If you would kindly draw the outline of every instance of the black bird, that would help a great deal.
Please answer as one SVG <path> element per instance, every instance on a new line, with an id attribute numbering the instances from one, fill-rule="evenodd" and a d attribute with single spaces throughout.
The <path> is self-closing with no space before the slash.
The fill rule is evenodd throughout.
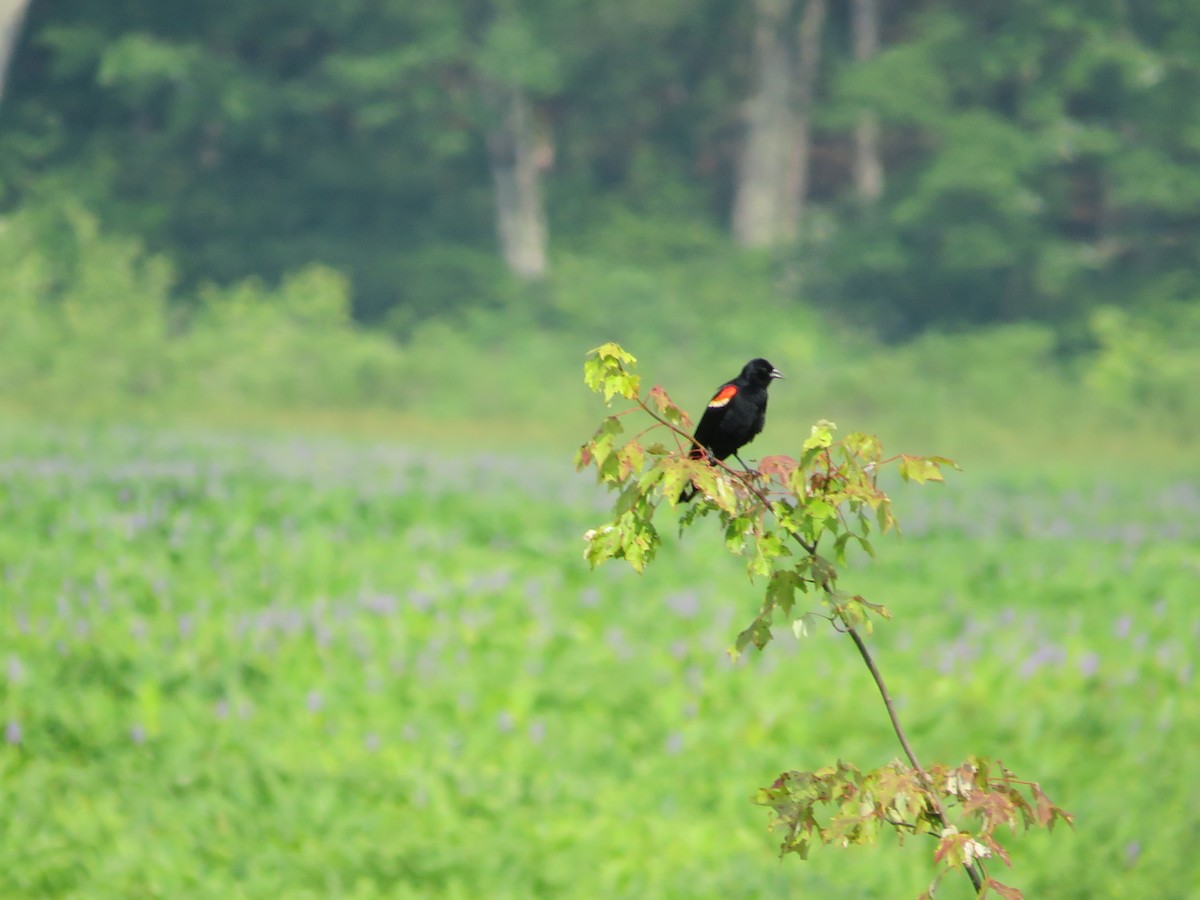
<path id="1" fill-rule="evenodd" d="M 710 459 L 723 460 L 732 455 L 737 456 L 737 451 L 754 439 L 763 429 L 768 400 L 767 389 L 772 380 L 785 377 L 765 359 L 757 358 L 748 362 L 737 377 L 723 384 L 714 394 L 698 423 L 694 435 L 695 444 L 689 454 L 692 459 L 704 458 L 706 450 Z M 697 491 L 696 485 L 692 484 L 682 490 L 679 502 L 690 501 Z"/>

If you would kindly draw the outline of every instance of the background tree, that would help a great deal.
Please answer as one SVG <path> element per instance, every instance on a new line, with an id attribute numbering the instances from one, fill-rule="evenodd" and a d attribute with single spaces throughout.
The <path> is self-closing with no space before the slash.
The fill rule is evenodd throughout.
<path id="1" fill-rule="evenodd" d="M 764 246 L 795 238 L 807 191 L 809 166 L 811 120 L 826 4 L 825 0 L 758 0 L 754 5 L 753 59 L 756 82 L 745 106 L 745 130 L 739 162 L 732 217 L 734 238 L 744 247 Z"/>
<path id="2" fill-rule="evenodd" d="M 501 253 L 510 270 L 522 277 L 536 279 L 545 274 L 547 265 L 546 226 L 542 198 L 537 125 L 524 82 L 550 79 L 555 60 L 539 54 L 523 18 L 513 10 L 490 8 L 485 13 L 477 67 L 494 193 L 494 214 Z"/>
<path id="3" fill-rule="evenodd" d="M 1176 264 L 1192 258 L 1198 247 L 1179 230 L 1189 215 L 1161 190 L 1167 180 L 1174 184 L 1173 198 L 1197 199 L 1191 150 L 1150 123 L 1173 129 L 1154 109 L 1191 110 L 1196 65 L 1178 48 L 1194 45 L 1196 30 L 1189 13 L 1174 21 L 1179 30 L 1167 41 L 1156 14 L 1119 6 L 1103 8 L 1073 3 L 998 8 L 946 2 L 909 13 L 894 26 L 905 35 L 871 61 L 843 70 L 838 87 L 839 101 L 873 108 L 900 152 L 893 167 L 896 186 L 877 221 L 859 224 L 846 217 L 832 244 L 821 249 L 823 290 L 867 314 L 888 333 L 902 336 L 934 325 L 1039 319 L 1069 328 L 1099 299 L 1124 304 L 1186 297 L 1196 290 L 1178 278 L 1161 281 L 1141 265 L 1149 259 L 1181 276 Z"/>
<path id="4" fill-rule="evenodd" d="M 8 73 L 14 49 L 21 31 L 26 11 L 29 5 L 29 0 L 0 0 L 0 99 L 3 98 Z"/>
<path id="5" fill-rule="evenodd" d="M 854 134 L 854 185 L 859 198 L 867 204 L 878 200 L 883 191 L 884 173 L 880 144 L 881 138 L 878 116 L 872 110 L 860 111 Z M 852 0 L 852 21 L 854 58 L 855 62 L 866 62 L 873 58 L 879 50 L 880 0 Z"/>
<path id="6" fill-rule="evenodd" d="M 1099 6 L 1075 0 L 995 6 L 944 0 L 916 5 L 802 0 L 671 0 L 660 4 L 458 0 L 430 7 L 399 0 L 243 5 L 217 0 L 185 15 L 140 0 L 32 4 L 13 55 L 0 136 L 0 187 L 9 210 L 28 202 L 85 206 L 113 231 L 137 236 L 173 261 L 181 291 L 255 275 L 274 281 L 315 261 L 349 273 L 357 317 L 405 337 L 416 323 L 466 309 L 521 307 L 552 317 L 563 302 L 555 286 L 530 292 L 507 273 L 536 278 L 547 271 L 548 247 L 676 258 L 699 227 L 714 235 L 730 220 L 734 245 L 782 244 L 801 261 L 785 292 L 799 306 L 821 299 L 840 316 L 895 340 L 928 330 L 1032 320 L 1053 325 L 1064 348 L 1088 349 L 1091 313 L 1105 305 L 1151 309 L 1191 301 L 1200 291 L 1197 146 L 1188 124 L 1198 116 L 1200 24 L 1190 6 Z M 630 215 L 647 226 L 629 242 Z"/>

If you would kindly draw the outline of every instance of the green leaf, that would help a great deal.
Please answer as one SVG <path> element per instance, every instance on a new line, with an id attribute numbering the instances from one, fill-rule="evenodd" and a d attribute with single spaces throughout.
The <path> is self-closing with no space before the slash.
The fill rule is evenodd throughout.
<path id="1" fill-rule="evenodd" d="M 662 479 L 665 473 L 663 467 L 657 463 L 656 464 L 643 470 L 639 476 L 637 483 L 643 492 L 648 492 L 656 486 Z M 678 496 L 678 491 L 676 491 L 674 496 L 676 500 Z"/>
<path id="2" fill-rule="evenodd" d="M 760 652 L 772 639 L 770 624 L 761 617 L 757 617 L 748 627 L 738 634 L 734 648 L 731 652 L 731 657 L 736 660 L 745 649 L 752 643 Z"/>
<path id="3" fill-rule="evenodd" d="M 808 481 L 809 477 L 804 468 L 797 467 L 789 476 L 787 482 L 787 486 L 796 497 L 802 500 L 808 495 Z M 808 453 L 805 453 L 803 465 L 807 465 L 811 460 L 808 459 Z M 814 455 L 820 452 L 819 450 L 809 451 Z"/>
<path id="4" fill-rule="evenodd" d="M 672 507 L 678 506 L 680 493 L 692 482 L 693 465 L 692 461 L 675 457 L 664 457 L 658 461 L 652 471 L 656 470 L 660 472 L 660 490 L 662 495 Z"/>
<path id="5" fill-rule="evenodd" d="M 890 501 L 880 504 L 876 511 L 877 520 L 880 531 L 885 533 L 892 528 L 896 526 L 896 520 L 891 510 Z"/>
<path id="6" fill-rule="evenodd" d="M 857 541 L 861 547 L 871 558 L 875 558 L 875 552 L 873 547 L 867 539 L 857 533 L 851 532 L 842 532 L 834 543 L 835 558 L 838 563 L 844 564 L 846 560 L 845 550 L 850 540 Z"/>
<path id="7" fill-rule="evenodd" d="M 636 375 L 623 373 L 610 377 L 604 387 L 606 402 L 618 394 L 627 399 L 634 399 L 639 395 L 640 378 Z"/>
<path id="8" fill-rule="evenodd" d="M 771 609 L 777 608 L 785 615 L 790 615 L 794 605 L 795 590 L 801 581 L 800 576 L 793 570 L 778 570 L 772 573 L 766 591 L 766 608 Z"/>
<path id="9" fill-rule="evenodd" d="M 632 440 L 620 450 L 620 457 L 622 469 L 622 477 L 627 478 L 642 471 L 645 463 L 645 452 L 636 440 Z"/>
<path id="10" fill-rule="evenodd" d="M 931 458 L 903 456 L 899 468 L 899 474 L 903 480 L 922 484 L 928 481 L 944 481 L 938 463 Z"/>
<path id="11" fill-rule="evenodd" d="M 809 565 L 813 582 L 820 588 L 832 587 L 836 582 L 838 574 L 836 568 L 826 559 L 822 555 L 809 556 L 810 561 Z"/>
<path id="12" fill-rule="evenodd" d="M 813 498 L 805 507 L 806 514 L 810 521 L 809 533 L 814 540 L 819 538 L 824 531 L 836 531 L 839 523 L 837 508 L 822 498 Z"/>
<path id="13" fill-rule="evenodd" d="M 833 443 L 833 432 L 837 426 L 826 420 L 820 420 L 812 426 L 810 437 L 803 442 L 802 450 L 821 449 L 830 447 Z"/>
<path id="14" fill-rule="evenodd" d="M 616 416 L 609 416 L 604 419 L 593 440 L 595 442 L 602 438 L 607 438 L 607 445 L 610 449 L 614 441 L 616 436 L 623 433 L 624 427 L 620 419 Z"/>
<path id="15" fill-rule="evenodd" d="M 813 426 L 810 437 L 803 442 L 800 460 L 801 471 L 809 469 L 813 462 L 833 444 L 832 424 L 822 420 Z"/>
<path id="16" fill-rule="evenodd" d="M 636 359 L 613 342 L 593 349 L 584 363 L 584 377 L 586 385 L 593 391 L 603 393 L 606 403 L 611 402 L 612 398 L 618 394 L 630 400 L 638 397 L 640 382 L 638 376 L 629 373 L 624 366 L 636 364 Z"/>
<path id="17" fill-rule="evenodd" d="M 777 533 L 769 532 L 761 535 L 756 543 L 756 553 L 759 558 L 768 562 L 783 556 L 791 555 L 791 550 Z M 762 574 L 766 574 L 765 570 Z"/>
<path id="18" fill-rule="evenodd" d="M 748 517 L 735 517 L 728 522 L 725 532 L 725 541 L 727 549 L 732 553 L 739 554 L 745 549 L 746 536 L 753 527 L 753 521 Z"/>
<path id="19" fill-rule="evenodd" d="M 612 361 L 632 365 L 637 363 L 636 358 L 614 342 L 608 342 L 590 350 L 588 354 L 606 362 Z"/>
<path id="20" fill-rule="evenodd" d="M 928 456 L 928 460 L 941 466 L 948 466 L 958 471 L 962 471 L 962 468 L 953 460 L 949 458 L 940 456 Z"/>
<path id="21" fill-rule="evenodd" d="M 615 484 L 621 482 L 621 467 L 619 455 L 607 453 L 602 461 L 598 465 L 598 474 L 600 479 L 605 482 Z"/>
<path id="22" fill-rule="evenodd" d="M 602 465 L 611 453 L 613 448 L 614 438 L 613 434 L 601 434 L 594 439 L 589 449 L 589 453 L 590 457 L 598 467 Z"/>
<path id="23" fill-rule="evenodd" d="M 620 546 L 620 536 L 614 525 L 607 525 L 597 529 L 591 529 L 586 532 L 583 537 L 586 543 L 584 557 L 592 568 L 609 559 L 614 558 Z"/>
<path id="24" fill-rule="evenodd" d="M 846 436 L 842 442 L 850 455 L 869 462 L 876 462 L 882 457 L 882 444 L 876 435 L 855 432 Z"/>
<path id="25" fill-rule="evenodd" d="M 623 515 L 628 512 L 641 500 L 643 495 L 639 484 L 635 482 L 627 485 L 619 496 L 614 506 L 614 511 L 618 516 Z"/>
<path id="26" fill-rule="evenodd" d="M 692 477 L 700 493 L 713 502 L 720 510 L 731 515 L 737 515 L 737 499 L 731 481 L 731 476 L 724 471 L 701 461 L 688 461 L 691 467 Z"/>
<path id="27" fill-rule="evenodd" d="M 792 629 L 797 638 L 807 637 L 812 627 L 820 625 L 824 617 L 817 613 L 810 611 L 805 612 L 792 621 Z"/>
<path id="28" fill-rule="evenodd" d="M 844 532 L 836 538 L 834 545 L 834 551 L 835 561 L 842 565 L 846 562 L 845 551 L 845 547 L 852 534 L 849 532 Z"/>

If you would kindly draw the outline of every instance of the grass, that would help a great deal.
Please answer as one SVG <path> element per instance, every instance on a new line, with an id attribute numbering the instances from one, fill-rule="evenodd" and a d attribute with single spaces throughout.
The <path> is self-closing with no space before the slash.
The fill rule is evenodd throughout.
<path id="1" fill-rule="evenodd" d="M 755 591 L 714 534 L 671 544 L 642 578 L 615 565 L 590 573 L 581 561 L 582 531 L 603 521 L 605 498 L 565 460 L 447 439 L 437 452 L 382 440 L 98 427 L 45 428 L 11 423 L 0 438 L 0 715 L 6 730 L 0 746 L 0 895 L 8 897 L 530 897 L 915 897 L 930 881 L 929 845 L 818 852 L 811 861 L 776 860 L 766 812 L 747 799 L 781 771 L 846 759 L 867 768 L 899 755 L 872 687 L 849 645 L 833 634 L 785 638 L 733 665 L 724 651 L 755 608 Z M 1188 775 L 1200 762 L 1200 708 L 1193 669 L 1200 619 L 1194 600 L 1200 545 L 1200 486 L 1134 469 L 1067 478 L 1011 471 L 955 476 L 947 486 L 896 491 L 905 539 L 883 542 L 879 561 L 855 563 L 842 579 L 896 614 L 870 638 L 924 760 L 998 756 L 1077 815 L 1077 829 L 1011 838 L 1015 872 L 996 874 L 1035 897 L 1190 897 L 1200 891 L 1200 864 L 1189 851 L 1200 833 Z M 938 897 L 966 897 L 965 879 L 949 879 Z"/>

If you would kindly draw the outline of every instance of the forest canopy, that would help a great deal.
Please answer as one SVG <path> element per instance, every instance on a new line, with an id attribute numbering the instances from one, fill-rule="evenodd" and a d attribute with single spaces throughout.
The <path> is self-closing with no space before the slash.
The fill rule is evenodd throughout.
<path id="1" fill-rule="evenodd" d="M 227 314 L 202 309 L 216 298 L 257 297 L 276 311 L 315 270 L 328 307 L 349 311 L 344 327 L 373 329 L 406 346 L 448 324 L 459 330 L 496 315 L 526 333 L 563 327 L 592 345 L 628 310 L 653 317 L 642 329 L 664 335 L 698 330 L 731 297 L 767 298 L 757 305 L 795 331 L 821 318 L 864 339 L 903 343 L 924 335 L 1000 326 L 1042 328 L 1057 359 L 1081 359 L 1086 381 L 1116 403 L 1178 397 L 1197 374 L 1186 343 L 1200 292 L 1200 7 L 1191 3 L 994 2 L 863 0 L 663 0 L 655 3 L 506 0 L 161 3 L 16 0 L 4 6 L 7 46 L 0 117 L 0 197 L 16 242 L 50 267 L 69 271 L 78 247 L 131 246 L 121 260 L 152 260 L 145 301 L 167 333 L 210 329 Z M 39 310 L 65 289 L 60 271 L 48 282 L 22 281 Z M 374 344 L 351 355 L 391 372 L 398 351 Z"/>
<path id="2" fill-rule="evenodd" d="M 495 280 L 498 204 L 542 221 L 550 251 L 604 240 L 615 207 L 654 216 L 653 244 L 671 254 L 677 231 L 704 225 L 746 243 L 774 246 L 804 274 L 796 290 L 848 309 L 899 335 L 938 325 L 1033 319 L 1065 324 L 1097 305 L 1141 307 L 1199 297 L 1200 9 L 1189 3 L 1123 4 L 1059 0 L 1031 3 L 666 0 L 660 4 L 477 0 L 429 4 L 400 0 L 176 4 L 30 2 L 11 60 L 0 132 L 0 174 L 8 206 L 70 193 L 117 231 L 133 234 L 172 259 L 187 282 L 281 275 L 317 262 L 350 272 L 359 315 L 370 320 L 480 302 L 475 290 Z M 506 168 L 533 185 L 533 199 L 504 197 Z M 760 145 L 782 136 L 791 159 L 780 161 Z"/>

